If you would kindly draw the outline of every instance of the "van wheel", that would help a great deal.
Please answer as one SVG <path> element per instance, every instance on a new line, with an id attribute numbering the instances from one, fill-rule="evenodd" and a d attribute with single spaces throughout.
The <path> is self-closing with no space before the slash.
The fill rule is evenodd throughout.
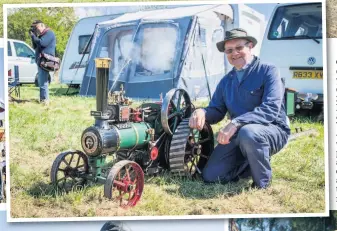
<path id="1" fill-rule="evenodd" d="M 37 73 L 35 79 L 34 83 L 36 87 L 39 87 L 38 80 L 38 78 Z M 50 85 L 51 81 L 51 77 L 49 73 L 48 74 L 48 82 Z"/>

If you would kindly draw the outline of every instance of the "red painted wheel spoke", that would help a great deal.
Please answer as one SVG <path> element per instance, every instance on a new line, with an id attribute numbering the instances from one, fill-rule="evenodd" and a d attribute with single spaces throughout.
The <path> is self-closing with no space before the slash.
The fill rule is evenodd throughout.
<path id="1" fill-rule="evenodd" d="M 121 178 L 121 174 L 119 170 L 118 175 L 118 181 L 119 181 L 123 180 Z"/>
<path id="2" fill-rule="evenodd" d="M 131 181 L 131 184 L 134 185 L 137 183 L 137 179 L 136 177 L 134 181 Z"/>
<path id="3" fill-rule="evenodd" d="M 115 170 L 113 180 L 113 184 L 111 188 L 112 192 L 108 194 L 112 196 L 108 197 L 114 200 L 117 203 L 119 203 L 120 207 L 127 209 L 127 208 L 135 206 L 139 200 L 141 196 L 143 190 L 144 178 L 144 174 L 141 168 L 138 164 L 131 161 L 123 161 L 126 163 L 122 164 L 116 168 L 113 167 L 112 170 Z"/>
<path id="4" fill-rule="evenodd" d="M 125 197 L 126 192 L 125 192 L 121 190 L 119 190 L 119 196 L 115 199 L 121 203 L 119 204 L 122 204 L 123 198 L 124 195 Z"/>
<path id="5" fill-rule="evenodd" d="M 127 200 L 133 199 L 136 194 L 136 189 L 134 189 L 130 191 L 129 194 L 129 199 Z M 131 197 L 131 195 L 132 195 L 132 196 Z"/>
<path id="6" fill-rule="evenodd" d="M 124 169 L 126 169 L 126 179 L 129 183 L 130 181 L 130 176 L 129 171 L 131 167 L 132 166 L 128 166 Z"/>

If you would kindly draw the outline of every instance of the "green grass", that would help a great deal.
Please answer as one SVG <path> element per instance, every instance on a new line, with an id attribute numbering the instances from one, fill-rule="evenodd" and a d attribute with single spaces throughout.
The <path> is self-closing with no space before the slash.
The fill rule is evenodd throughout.
<path id="1" fill-rule="evenodd" d="M 312 136 L 305 136 L 290 142 L 286 148 L 272 158 L 273 178 L 272 186 L 265 190 L 255 190 L 248 188 L 252 180 L 241 180 L 237 183 L 206 185 L 201 181 L 196 181 L 172 177 L 168 172 L 156 177 L 146 177 L 144 191 L 140 202 L 134 208 L 127 210 L 121 209 L 113 202 L 106 199 L 103 195 L 103 185 L 90 184 L 81 190 L 64 194 L 56 191 L 51 187 L 49 174 L 53 161 L 60 152 L 72 149 L 81 149 L 80 138 L 82 131 L 93 123 L 93 119 L 90 115 L 90 110 L 95 110 L 95 99 L 76 96 L 65 96 L 66 86 L 54 84 L 50 86 L 51 102 L 49 106 L 44 106 L 37 103 L 38 93 L 38 88 L 31 86 L 21 87 L 21 101 L 14 101 L 9 103 L 10 123 L 10 161 L 11 191 L 11 216 L 15 218 L 25 218 L 114 216 L 183 215 L 236 214 L 317 213 L 324 212 L 325 206 L 324 144 L 324 136 L 323 125 L 310 118 L 296 118 L 292 123 L 292 128 L 299 127 L 306 129 L 313 128 L 317 130 L 317 134 Z M 224 125 L 226 121 L 213 127 L 215 134 Z"/>

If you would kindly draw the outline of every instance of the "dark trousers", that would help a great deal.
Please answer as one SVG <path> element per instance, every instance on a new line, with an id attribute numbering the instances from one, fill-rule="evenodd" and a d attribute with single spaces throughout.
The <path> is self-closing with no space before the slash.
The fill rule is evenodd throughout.
<path id="1" fill-rule="evenodd" d="M 215 148 L 203 171 L 203 177 L 204 181 L 209 183 L 216 182 L 226 183 L 231 181 L 235 181 L 242 177 L 243 178 L 251 176 L 256 186 L 264 188 L 268 185 L 272 177 L 272 170 L 270 164 L 270 157 L 281 150 L 286 144 L 288 140 L 288 134 L 280 128 L 272 124 L 267 126 L 258 124 L 247 124 L 239 129 L 239 130 L 232 138 L 230 143 L 226 145 L 218 144 Z"/>
<path id="2" fill-rule="evenodd" d="M 40 90 L 40 101 L 49 100 L 49 96 L 48 81 L 49 73 L 50 72 L 46 71 L 40 67 L 38 67 L 38 83 Z"/>

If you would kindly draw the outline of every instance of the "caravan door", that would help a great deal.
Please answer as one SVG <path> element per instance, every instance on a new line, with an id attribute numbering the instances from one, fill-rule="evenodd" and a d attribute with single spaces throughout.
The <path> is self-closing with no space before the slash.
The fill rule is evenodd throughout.
<path id="1" fill-rule="evenodd" d="M 109 88 L 113 90 L 119 90 L 119 85 L 124 84 L 125 86 L 127 72 L 128 74 L 130 60 L 132 60 L 132 53 L 131 51 L 133 46 L 132 42 L 136 32 L 137 23 L 130 23 L 125 25 L 117 26 L 104 32 L 98 32 L 104 34 L 99 39 L 95 45 L 90 56 L 92 56 L 89 61 L 88 66 L 85 71 L 85 72 L 80 92 L 81 95 L 95 95 L 96 89 L 96 77 L 95 58 L 109 58 L 112 60 L 111 65 L 109 71 Z"/>
<path id="2" fill-rule="evenodd" d="M 177 75 L 177 69 L 180 62 L 185 41 L 187 30 L 191 22 L 191 18 L 180 18 L 182 19 L 166 20 L 162 20 L 154 22 L 149 21 L 141 23 L 135 40 L 134 57 L 125 89 L 127 97 L 154 99 L 159 99 L 161 94 L 164 96 L 170 89 L 174 88 L 174 79 Z"/>
<path id="3" fill-rule="evenodd" d="M 69 38 L 61 64 L 59 76 L 61 83 L 68 84 L 81 85 L 83 78 L 86 65 L 87 67 L 88 57 L 91 48 L 89 47 L 86 52 L 85 49 L 95 29 L 96 24 L 100 22 L 111 20 L 119 16 L 119 15 L 111 15 L 92 17 L 84 18 L 78 21 L 73 30 Z"/>

